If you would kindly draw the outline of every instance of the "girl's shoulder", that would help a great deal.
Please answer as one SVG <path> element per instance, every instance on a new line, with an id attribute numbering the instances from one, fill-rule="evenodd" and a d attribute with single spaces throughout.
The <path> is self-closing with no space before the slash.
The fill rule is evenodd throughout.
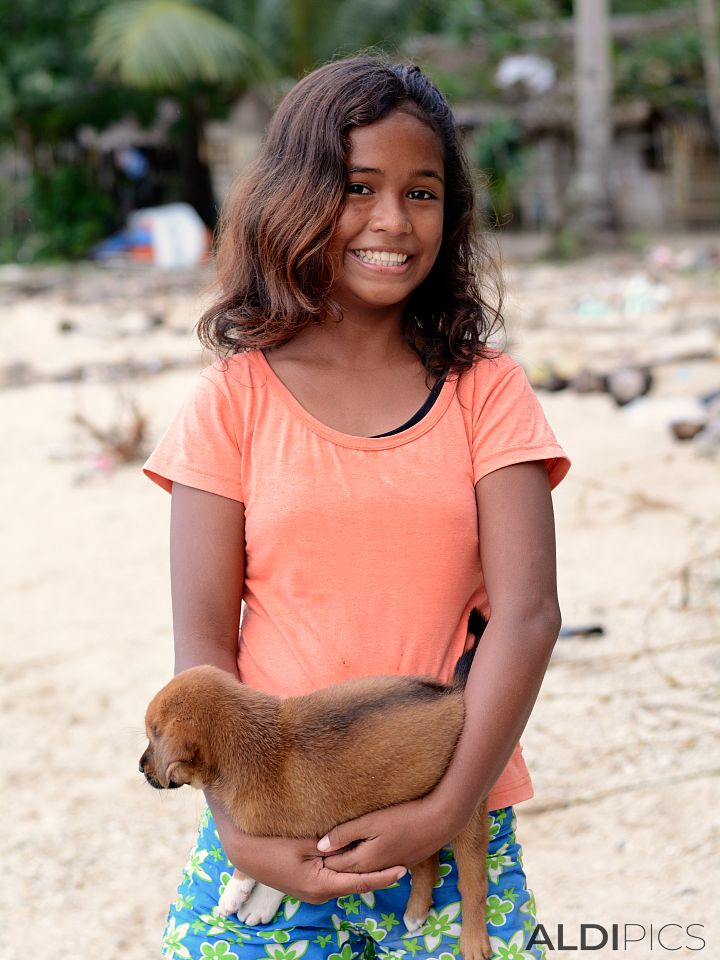
<path id="1" fill-rule="evenodd" d="M 201 370 L 200 377 L 214 384 L 225 393 L 229 394 L 243 387 L 256 387 L 262 385 L 264 379 L 262 367 L 262 354 L 260 350 L 249 350 L 218 358 Z"/>
<path id="2" fill-rule="evenodd" d="M 520 363 L 514 359 L 507 353 L 500 350 L 486 349 L 483 353 L 475 358 L 471 366 L 465 369 L 458 378 L 457 392 L 460 397 L 476 402 L 491 395 L 503 384 L 507 381 L 511 381 L 522 387 L 527 383 L 527 378 L 524 370 Z"/>

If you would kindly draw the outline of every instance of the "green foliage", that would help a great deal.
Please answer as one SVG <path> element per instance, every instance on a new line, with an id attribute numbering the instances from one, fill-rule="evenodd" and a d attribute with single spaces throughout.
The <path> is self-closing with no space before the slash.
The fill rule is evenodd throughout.
<path id="1" fill-rule="evenodd" d="M 351 0 L 274 0 L 212 0 L 213 9 L 256 40 L 282 77 L 297 77 L 324 61 L 372 47 L 388 51 L 394 50 L 409 36 L 427 31 L 429 24 L 437 21 L 443 8 L 458 6 L 462 0 Z"/>
<path id="2" fill-rule="evenodd" d="M 548 247 L 544 253 L 543 258 L 552 261 L 564 262 L 578 259 L 588 252 L 587 242 L 580 232 L 568 226 L 563 226 L 556 230 L 552 236 Z"/>
<path id="3" fill-rule="evenodd" d="M 685 6 L 692 5 L 692 0 L 688 4 L 688 0 L 610 0 L 610 11 L 612 15 L 638 14 L 654 12 L 665 9 L 676 9 L 680 6 Z"/>
<path id="4" fill-rule="evenodd" d="M 615 45 L 615 94 L 617 98 L 645 97 L 657 108 L 698 108 L 704 101 L 705 83 L 699 33 L 694 26 L 634 40 L 631 44 Z"/>
<path id="5" fill-rule="evenodd" d="M 481 129 L 470 149 L 471 157 L 486 179 L 486 205 L 491 208 L 499 222 L 505 222 L 511 218 L 517 205 L 517 191 L 525 171 L 527 158 L 527 148 L 522 147 L 522 131 L 516 121 L 509 117 L 502 117 L 490 122 Z"/>
<path id="6" fill-rule="evenodd" d="M 32 185 L 28 199 L 28 228 L 19 240 L 16 255 L 19 259 L 30 261 L 50 259 L 76 259 L 82 256 L 115 225 L 117 210 L 109 197 L 100 191 L 87 167 L 76 164 L 64 164 L 51 173 L 37 171 L 33 176 Z"/>
<path id="7" fill-rule="evenodd" d="M 154 97 L 115 88 L 98 80 L 87 52 L 95 17 L 105 4 L 105 0 L 23 0 L 19 3 L 8 0 L 0 0 L 0 96 L 0 140 L 13 141 L 32 164 L 36 163 L 35 148 L 40 144 L 51 145 L 74 139 L 78 128 L 86 124 L 101 129 L 130 112 L 135 112 L 141 122 L 148 122 L 155 113 Z"/>
<path id="8" fill-rule="evenodd" d="M 253 38 L 214 13 L 186 0 L 120 0 L 102 11 L 97 17 L 89 50 L 102 77 L 118 77 L 126 86 L 164 91 L 178 90 L 189 83 L 225 84 L 242 88 L 253 80 L 271 77 L 271 68 Z"/>

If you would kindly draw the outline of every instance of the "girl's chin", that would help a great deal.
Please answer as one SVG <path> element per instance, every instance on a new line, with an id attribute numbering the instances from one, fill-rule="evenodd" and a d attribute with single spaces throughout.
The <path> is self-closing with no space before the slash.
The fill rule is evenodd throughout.
<path id="1" fill-rule="evenodd" d="M 351 291 L 345 290 L 334 293 L 334 298 L 343 312 L 366 311 L 397 311 L 400 315 L 411 294 L 405 292 L 401 295 L 393 294 L 389 291 Z"/>

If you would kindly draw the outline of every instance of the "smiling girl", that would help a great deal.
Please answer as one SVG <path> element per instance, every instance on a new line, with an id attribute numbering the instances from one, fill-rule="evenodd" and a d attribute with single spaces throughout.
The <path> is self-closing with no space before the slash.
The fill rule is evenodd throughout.
<path id="1" fill-rule="evenodd" d="M 320 841 L 253 837 L 238 832 L 212 796 L 163 938 L 164 956 L 187 958 L 331 957 L 452 957 L 462 923 L 455 865 L 448 847 L 485 796 L 490 810 L 488 929 L 497 958 L 537 957 L 526 945 L 536 922 L 523 870 L 512 806 L 533 795 L 518 741 L 530 713 L 559 630 L 551 491 L 569 468 L 519 365 L 486 343 L 500 316 L 481 294 L 490 267 L 475 230 L 473 188 L 447 101 L 417 67 L 362 57 L 331 63 L 305 77 L 287 96 L 273 117 L 261 155 L 225 210 L 218 257 L 219 297 L 199 323 L 200 337 L 220 358 L 201 374 L 190 398 L 144 467 L 149 477 L 172 492 L 171 559 L 176 670 L 211 662 L 253 687 L 280 696 L 300 694 L 356 676 L 423 673 L 447 682 L 467 643 L 467 614 L 477 606 L 489 621 L 466 685 L 466 724 L 452 763 L 435 789 L 425 797 L 342 824 Z M 217 905 L 232 866 L 289 895 L 267 927 L 219 916 Z M 409 934 L 400 919 L 409 892 L 406 869 L 442 847 L 443 870 L 430 917 L 421 933 Z"/>

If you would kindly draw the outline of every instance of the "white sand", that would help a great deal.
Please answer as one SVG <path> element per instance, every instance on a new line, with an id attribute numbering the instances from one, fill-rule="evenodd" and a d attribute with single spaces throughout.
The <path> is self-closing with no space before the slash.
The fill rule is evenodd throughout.
<path id="1" fill-rule="evenodd" d="M 39 383 L 1 390 L 4 567 L 3 694 L 4 807 L 9 840 L 4 859 L 0 957 L 115 958 L 142 960 L 157 956 L 164 916 L 192 841 L 201 798 L 189 789 L 163 795 L 149 789 L 137 770 L 146 701 L 170 675 L 172 661 L 167 546 L 169 498 L 143 478 L 138 465 L 107 471 L 96 469 L 97 444 L 70 419 L 79 410 L 101 425 L 116 419 L 119 383 L 150 417 L 153 441 L 174 413 L 195 374 L 192 367 L 118 382 Z M 704 924 L 705 951 L 650 949 L 649 940 L 628 950 L 629 958 L 715 957 L 720 947 L 716 891 L 720 848 L 718 717 L 720 542 L 718 460 L 671 438 L 664 423 L 616 409 L 605 395 L 541 394 L 556 433 L 574 460 L 574 469 L 556 493 L 561 600 L 566 624 L 601 622 L 608 632 L 601 640 L 560 640 L 524 741 L 537 798 L 518 809 L 526 866 L 550 936 L 563 923 L 566 943 L 577 944 L 580 924 Z M 665 277 L 669 300 L 646 313 L 622 316 L 622 281 L 643 268 L 639 258 L 616 255 L 565 268 L 510 262 L 512 351 L 531 365 L 552 356 L 569 366 L 588 361 L 603 369 L 701 328 L 718 348 L 720 304 L 718 275 L 674 273 Z M 8 295 L 0 306 L 0 366 L 20 361 L 45 374 L 79 364 L 157 357 L 200 358 L 190 329 L 199 310 L 199 277 L 123 276 L 84 270 L 44 293 Z M 720 385 L 719 348 L 712 359 L 663 367 L 654 397 L 689 397 Z M 159 309 L 166 325 L 146 332 L 136 309 Z M 593 297 L 611 305 L 603 316 L 583 314 L 576 304 Z M 664 942 L 698 947 L 700 942 L 669 928 Z M 61 318 L 77 323 L 73 333 L 58 333 Z M 608 959 L 619 954 L 607 949 L 579 954 Z"/>

